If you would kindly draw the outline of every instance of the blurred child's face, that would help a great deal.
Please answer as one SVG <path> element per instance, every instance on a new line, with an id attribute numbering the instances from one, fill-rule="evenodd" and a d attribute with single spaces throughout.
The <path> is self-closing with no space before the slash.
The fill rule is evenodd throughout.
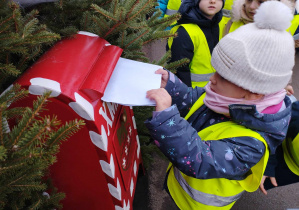
<path id="1" fill-rule="evenodd" d="M 212 19 L 216 13 L 217 13 L 221 10 L 223 5 L 223 1 L 221 0 L 200 0 L 199 5 L 199 9 L 202 11 L 203 15 L 209 19 Z"/>
<path id="2" fill-rule="evenodd" d="M 236 85 L 225 79 L 219 74 L 216 72 L 210 79 L 210 87 L 212 91 L 220 95 L 227 97 L 239 99 L 240 98 L 244 98 L 245 96 L 249 91 L 242 88 Z"/>
<path id="3" fill-rule="evenodd" d="M 253 20 L 253 18 L 256 12 L 256 10 L 260 5 L 262 3 L 267 0 L 245 0 L 245 12 L 248 17 L 252 20 Z"/>

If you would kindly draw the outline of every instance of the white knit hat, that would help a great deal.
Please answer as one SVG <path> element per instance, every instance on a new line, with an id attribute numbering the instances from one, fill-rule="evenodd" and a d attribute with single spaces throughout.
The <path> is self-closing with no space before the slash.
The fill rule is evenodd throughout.
<path id="1" fill-rule="evenodd" d="M 281 90 L 286 87 L 292 75 L 292 69 L 294 65 L 294 58 L 295 52 L 294 41 L 291 35 L 285 30 L 290 26 L 293 15 L 290 8 L 278 1 L 266 1 L 258 9 L 254 18 L 254 22 L 243 26 L 223 38 L 213 50 L 211 63 L 218 73 L 224 78 L 237 85 L 254 93 L 265 94 L 274 93 Z"/>

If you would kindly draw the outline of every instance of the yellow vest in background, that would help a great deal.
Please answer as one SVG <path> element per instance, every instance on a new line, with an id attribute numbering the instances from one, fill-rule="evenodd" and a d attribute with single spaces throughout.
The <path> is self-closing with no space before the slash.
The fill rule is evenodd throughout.
<path id="1" fill-rule="evenodd" d="M 295 15 L 292 21 L 291 22 L 291 26 L 286 30 L 288 31 L 292 34 L 290 35 L 294 35 L 294 32 L 295 34 L 297 27 L 298 29 L 299 23 L 299 15 Z"/>
<path id="2" fill-rule="evenodd" d="M 194 54 L 192 59 L 190 62 L 189 66 L 191 77 L 191 83 L 193 88 L 197 86 L 202 87 L 203 87 L 209 82 L 209 78 L 215 73 L 215 69 L 212 67 L 211 62 L 211 55 L 207 41 L 205 35 L 197 24 L 182 24 L 174 27 L 170 32 L 175 33 L 180 26 L 184 27 L 187 32 L 189 35 L 193 43 L 194 49 Z M 169 48 L 170 50 L 173 42 L 173 41 L 173 37 L 169 38 L 168 43 Z"/>
<path id="3" fill-rule="evenodd" d="M 202 210 L 209 209 L 207 210 L 215 209 L 219 210 L 230 209 L 234 204 L 236 200 L 240 198 L 244 191 L 252 192 L 258 189 L 260 183 L 268 160 L 269 154 L 267 144 L 264 139 L 260 134 L 235 123 L 231 121 L 215 124 L 206 128 L 199 132 L 198 133 L 202 140 L 206 141 L 213 140 L 219 140 L 225 138 L 231 138 L 243 136 L 249 136 L 257 139 L 263 142 L 266 148 L 264 156 L 261 159 L 256 165 L 251 168 L 251 173 L 243 180 L 231 180 L 223 178 L 201 179 L 197 179 L 186 175 L 181 172 L 171 164 L 168 166 L 169 174 L 167 180 L 167 185 L 170 193 L 177 206 L 181 209 L 198 209 Z M 204 104 L 203 101 L 205 94 L 203 94 L 191 108 L 185 119 L 187 119 L 200 107 Z"/>
<path id="4" fill-rule="evenodd" d="M 295 174 L 299 176 L 299 133 L 295 138 L 294 140 L 290 139 L 286 139 L 282 144 L 284 156 L 285 161 L 289 169 Z"/>
<path id="5" fill-rule="evenodd" d="M 168 17 L 169 16 L 177 13 L 179 9 L 181 4 L 181 0 L 169 0 L 168 2 L 166 11 L 164 17 Z M 174 25 L 178 22 L 176 21 L 171 24 Z"/>
<path id="6" fill-rule="evenodd" d="M 240 27 L 244 25 L 244 23 L 240 21 L 236 21 L 238 22 L 233 22 L 230 28 L 229 33 L 230 33 L 236 30 Z"/>

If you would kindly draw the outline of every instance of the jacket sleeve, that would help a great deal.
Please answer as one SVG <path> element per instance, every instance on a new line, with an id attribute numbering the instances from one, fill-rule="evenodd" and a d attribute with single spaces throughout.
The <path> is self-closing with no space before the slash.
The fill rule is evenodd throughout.
<path id="1" fill-rule="evenodd" d="M 181 171 L 187 175 L 192 177 L 204 179 L 213 178 L 243 179 L 245 174 L 260 160 L 264 153 L 265 149 L 263 143 L 251 137 L 242 137 L 223 139 L 216 141 L 203 141 L 198 135 L 196 130 L 184 119 L 180 115 L 175 104 L 169 110 L 160 112 L 155 118 L 148 119 L 145 123 L 155 143 L 167 158 Z"/>
<path id="2" fill-rule="evenodd" d="M 298 135 L 299 131 L 299 101 L 297 101 L 293 103 L 292 106 L 291 119 L 290 124 L 288 129 L 287 138 L 291 138 L 293 139 Z"/>
<path id="3" fill-rule="evenodd" d="M 173 73 L 169 72 L 169 79 L 165 88 L 172 98 L 172 104 L 175 104 L 177 108 L 180 112 L 181 116 L 185 116 L 189 111 L 192 106 L 197 100 L 205 91 L 204 88 L 198 87 L 193 88 L 189 87 L 185 84 L 176 76 Z"/>
<path id="4" fill-rule="evenodd" d="M 270 155 L 268 160 L 266 168 L 264 174 L 265 176 L 274 177 L 275 177 L 275 169 L 277 165 L 277 163 L 276 154 L 271 154 L 273 155 Z"/>
<path id="5" fill-rule="evenodd" d="M 171 58 L 170 62 L 173 62 L 178 61 L 184 58 L 186 58 L 190 60 L 191 63 L 194 53 L 194 46 L 192 41 L 189 35 L 185 29 L 184 27 L 179 27 L 177 31 L 177 37 L 174 38 L 173 41 L 171 48 Z M 176 75 L 186 84 L 190 87 L 191 87 L 191 81 L 190 70 L 189 65 L 184 65 L 182 66 L 177 68 L 177 70 Z"/>
<path id="6" fill-rule="evenodd" d="M 299 132 L 299 101 L 297 101 L 292 104 L 292 111 L 290 123 L 288 128 L 287 137 L 288 138 L 294 139 L 298 134 Z M 275 155 L 270 155 L 269 158 L 266 169 L 265 170 L 264 175 L 272 177 L 275 177 L 275 169 L 280 159 L 279 158 L 280 156 L 276 153 L 280 150 L 277 149 Z"/>

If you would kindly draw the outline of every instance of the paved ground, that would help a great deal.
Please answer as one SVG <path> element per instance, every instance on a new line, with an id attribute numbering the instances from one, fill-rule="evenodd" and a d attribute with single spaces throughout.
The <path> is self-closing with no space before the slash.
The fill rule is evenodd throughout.
<path id="1" fill-rule="evenodd" d="M 166 192 L 162 189 L 165 173 L 168 163 L 169 162 L 157 156 L 154 159 L 151 169 L 143 176 L 139 176 L 135 196 L 134 204 L 133 206 L 134 210 L 173 210 L 177 208 Z M 232 209 L 235 210 L 278 210 L 295 209 L 299 210 L 299 183 L 291 185 L 277 188 L 269 191 L 267 197 L 258 191 L 251 193 L 245 193 L 236 203 Z M 157 41 L 157 42 L 145 48 L 145 51 L 152 60 L 158 60 L 165 51 L 165 41 Z M 297 65 L 294 69 L 293 80 L 292 84 L 295 91 L 295 97 L 299 100 L 299 52 L 296 56 L 296 61 Z"/>

